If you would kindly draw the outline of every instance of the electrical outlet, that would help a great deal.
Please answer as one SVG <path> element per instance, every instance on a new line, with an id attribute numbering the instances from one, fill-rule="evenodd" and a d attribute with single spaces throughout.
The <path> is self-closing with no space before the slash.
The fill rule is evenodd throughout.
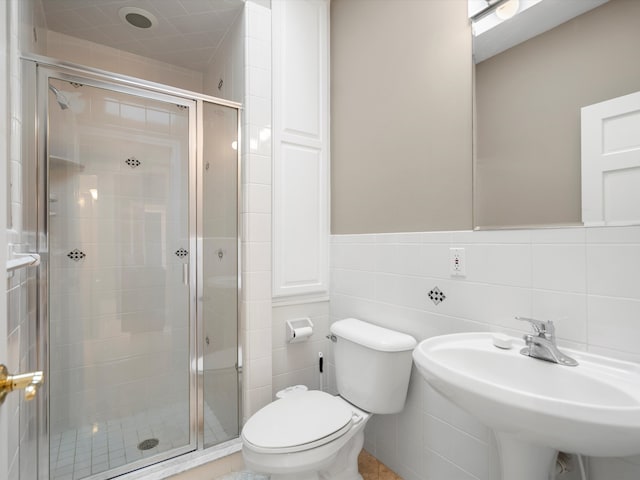
<path id="1" fill-rule="evenodd" d="M 451 276 L 466 276 L 465 248 L 450 248 L 450 272 Z"/>

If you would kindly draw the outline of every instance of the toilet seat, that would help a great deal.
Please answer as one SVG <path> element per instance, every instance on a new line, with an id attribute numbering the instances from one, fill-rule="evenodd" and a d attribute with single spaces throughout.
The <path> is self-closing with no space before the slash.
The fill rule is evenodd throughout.
<path id="1" fill-rule="evenodd" d="M 266 406 L 252 416 L 245 425 L 242 431 L 242 438 L 245 444 L 254 451 L 261 453 L 291 453 L 311 449 L 325 444 L 345 434 L 351 427 L 353 422 L 357 423 L 361 419 L 348 403 L 339 398 L 321 391 L 305 391 L 290 394 Z"/>

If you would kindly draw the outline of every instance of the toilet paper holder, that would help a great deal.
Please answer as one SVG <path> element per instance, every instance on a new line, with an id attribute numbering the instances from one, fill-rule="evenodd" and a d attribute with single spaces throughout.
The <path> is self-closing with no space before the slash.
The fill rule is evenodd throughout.
<path id="1" fill-rule="evenodd" d="M 288 343 L 297 343 L 305 341 L 313 334 L 313 323 L 310 318 L 306 317 L 295 319 L 286 321 L 286 339 Z"/>

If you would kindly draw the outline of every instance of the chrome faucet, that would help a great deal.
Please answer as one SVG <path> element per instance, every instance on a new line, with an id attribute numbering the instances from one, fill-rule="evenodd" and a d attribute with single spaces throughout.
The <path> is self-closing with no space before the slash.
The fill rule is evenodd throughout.
<path id="1" fill-rule="evenodd" d="M 534 330 L 535 334 L 526 334 L 522 337 L 525 341 L 526 347 L 521 350 L 520 353 L 527 356 L 567 366 L 577 366 L 578 362 L 574 359 L 566 355 L 559 350 L 556 344 L 555 333 L 555 327 L 552 321 L 542 321 L 534 319 L 522 317 L 514 317 L 518 320 L 529 322 Z"/>

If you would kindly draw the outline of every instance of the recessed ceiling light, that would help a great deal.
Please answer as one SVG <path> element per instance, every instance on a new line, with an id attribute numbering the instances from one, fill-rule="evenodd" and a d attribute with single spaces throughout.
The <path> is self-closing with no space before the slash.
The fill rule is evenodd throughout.
<path id="1" fill-rule="evenodd" d="M 149 29 L 153 27 L 157 24 L 157 18 L 149 12 L 140 8 L 132 7 L 123 7 L 118 12 L 121 19 L 128 24 L 139 29 Z"/>

